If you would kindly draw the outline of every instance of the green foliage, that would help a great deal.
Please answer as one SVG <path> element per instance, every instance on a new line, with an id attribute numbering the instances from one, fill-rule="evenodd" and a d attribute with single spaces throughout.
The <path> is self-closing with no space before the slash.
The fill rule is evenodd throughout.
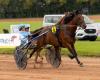
<path id="1" fill-rule="evenodd" d="M 10 2 L 10 0 L 0 0 L 0 5 L 3 6 L 7 6 Z"/>
<path id="2" fill-rule="evenodd" d="M 30 9 L 31 6 L 32 8 L 33 2 L 36 2 L 36 0 L 24 0 L 25 2 L 23 4 L 23 8 L 26 9 Z"/>
<path id="3" fill-rule="evenodd" d="M 96 14 L 100 12 L 99 6 L 100 0 L 0 0 L 0 18 L 12 18 L 27 17 L 43 17 L 43 15 L 48 14 L 61 14 L 65 12 L 66 11 L 71 11 L 81 7 L 86 8 L 87 8 L 90 14 L 94 14 L 94 13 Z"/>

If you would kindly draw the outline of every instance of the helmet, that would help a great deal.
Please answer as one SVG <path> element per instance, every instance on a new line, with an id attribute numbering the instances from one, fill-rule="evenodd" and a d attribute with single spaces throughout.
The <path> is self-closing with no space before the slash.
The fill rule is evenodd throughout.
<path id="1" fill-rule="evenodd" d="M 30 28 L 30 25 L 29 24 L 25 24 L 25 28 L 28 29 Z"/>
<path id="2" fill-rule="evenodd" d="M 26 28 L 25 26 L 25 29 L 29 29 L 28 25 Z"/>
<path id="3" fill-rule="evenodd" d="M 22 26 L 19 26 L 19 31 L 20 31 L 24 28 L 26 27 L 24 25 L 20 25 Z"/>

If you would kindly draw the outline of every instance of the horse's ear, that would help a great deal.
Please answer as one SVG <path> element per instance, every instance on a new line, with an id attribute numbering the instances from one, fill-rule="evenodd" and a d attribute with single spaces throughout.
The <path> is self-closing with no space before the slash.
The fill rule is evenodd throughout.
<path id="1" fill-rule="evenodd" d="M 70 12 L 66 12 L 63 14 L 68 15 L 70 14 Z"/>
<path id="2" fill-rule="evenodd" d="M 83 12 L 83 10 L 81 9 L 79 9 L 75 11 L 75 13 L 76 15 L 84 13 Z"/>
<path id="3" fill-rule="evenodd" d="M 67 13 L 69 12 L 64 12 L 65 15 L 69 14 Z"/>

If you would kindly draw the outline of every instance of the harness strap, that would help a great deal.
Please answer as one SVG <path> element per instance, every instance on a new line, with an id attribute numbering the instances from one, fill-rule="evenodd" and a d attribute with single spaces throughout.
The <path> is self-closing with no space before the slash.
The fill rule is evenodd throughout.
<path id="1" fill-rule="evenodd" d="M 59 39 L 60 30 L 61 30 L 59 25 L 56 25 L 56 31 L 55 35 L 57 39 L 60 46 L 62 46 L 62 45 Z"/>

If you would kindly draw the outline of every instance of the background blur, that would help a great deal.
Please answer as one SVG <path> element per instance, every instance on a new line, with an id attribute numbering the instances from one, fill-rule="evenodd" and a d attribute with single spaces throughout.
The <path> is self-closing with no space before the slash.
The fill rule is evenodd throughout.
<path id="1" fill-rule="evenodd" d="M 26 18 L 33 17 L 43 17 L 45 13 L 46 14 L 62 14 L 66 11 L 69 11 L 80 8 L 81 6 L 83 9 L 85 14 L 99 14 L 100 12 L 100 0 L 0 0 L 0 18 L 24 18 L 28 17 Z"/>

